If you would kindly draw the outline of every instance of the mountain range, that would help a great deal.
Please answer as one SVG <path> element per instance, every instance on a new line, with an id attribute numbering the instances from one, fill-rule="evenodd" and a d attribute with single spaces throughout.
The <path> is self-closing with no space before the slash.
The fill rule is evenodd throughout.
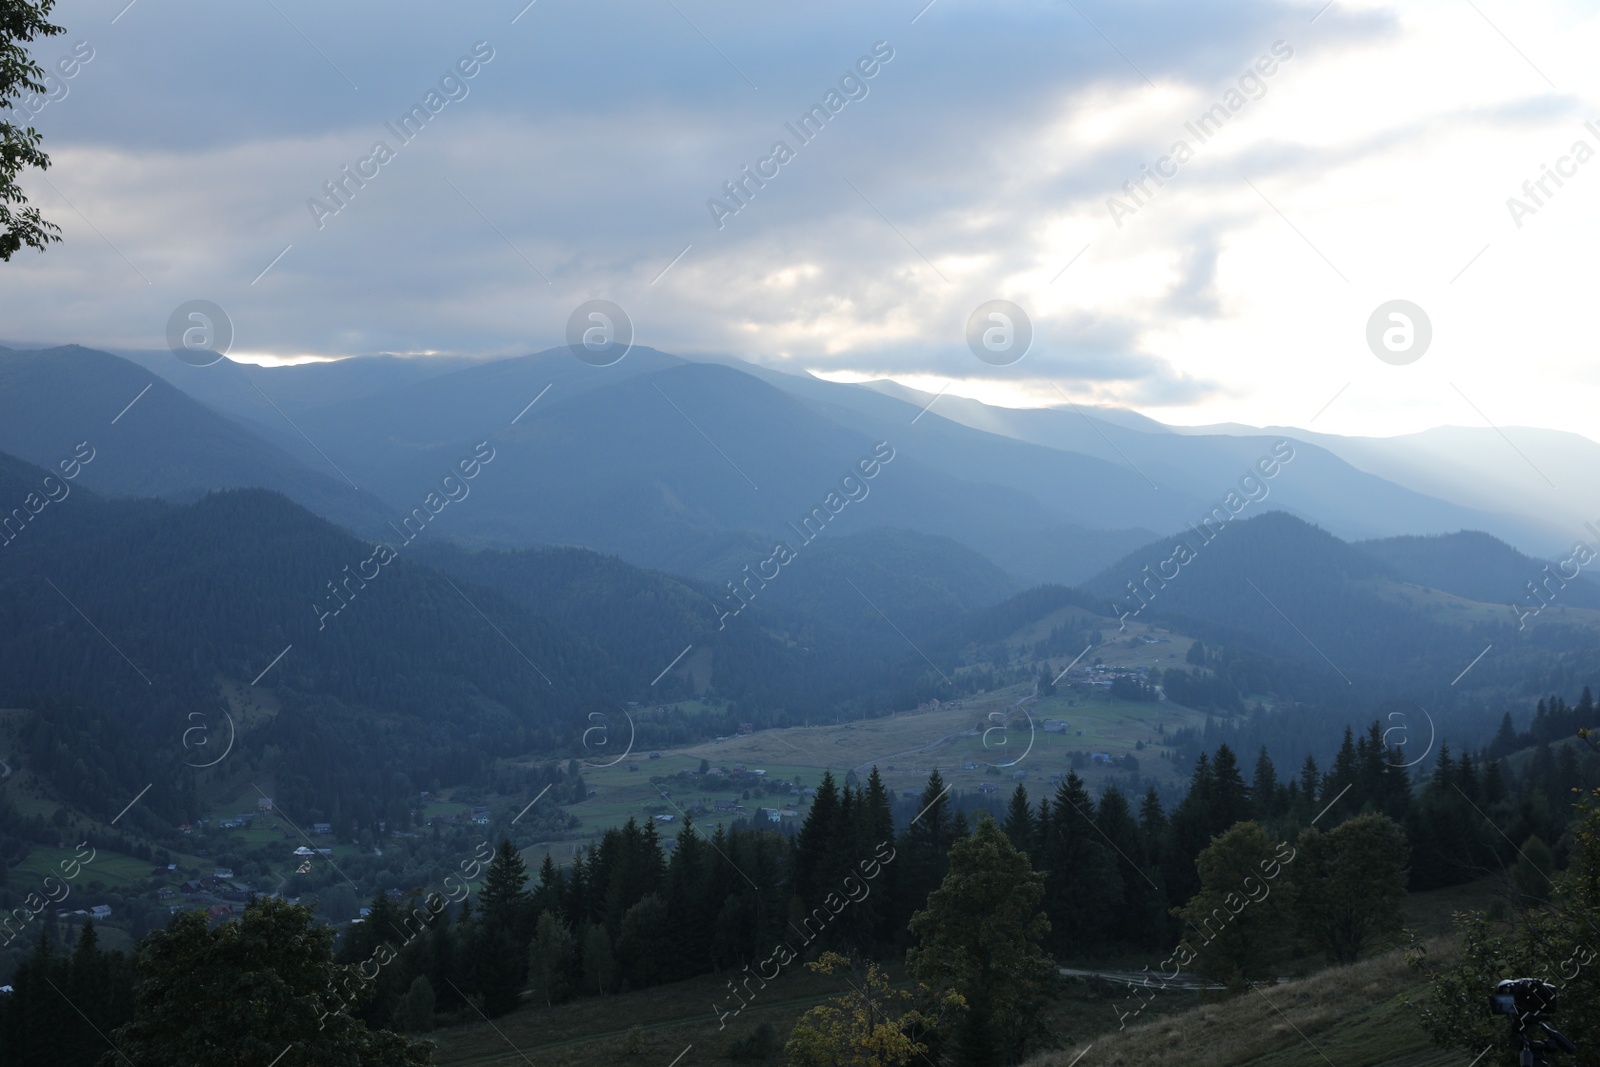
<path id="1" fill-rule="evenodd" d="M 501 758 L 576 752 L 590 715 L 708 696 L 719 710 L 695 726 L 680 717 L 649 727 L 654 744 L 714 731 L 882 713 L 1059 670 L 1087 643 L 1169 631 L 1202 641 L 1208 655 L 1168 670 L 1169 687 L 1215 715 L 1239 715 L 1249 702 L 1365 717 L 1385 699 L 1424 701 L 1466 734 L 1489 731 L 1508 702 L 1580 684 L 1595 672 L 1600 590 L 1584 576 L 1551 579 L 1560 544 L 1539 521 L 1420 491 L 1340 458 L 1356 448 L 1285 431 L 1178 432 L 1129 412 L 1005 411 L 882 385 L 847 386 L 726 362 L 693 362 L 641 347 L 612 368 L 591 367 L 562 350 L 495 362 L 376 359 L 269 369 L 230 363 L 197 369 L 165 355 L 131 358 L 70 346 L 0 354 L 0 571 L 0 706 L 54 709 L 33 754 L 79 749 L 81 803 L 111 812 L 124 785 L 154 784 L 146 818 L 191 815 L 185 724 L 226 714 L 240 733 L 245 766 L 268 758 L 304 810 L 376 818 L 423 784 L 480 779 Z"/>

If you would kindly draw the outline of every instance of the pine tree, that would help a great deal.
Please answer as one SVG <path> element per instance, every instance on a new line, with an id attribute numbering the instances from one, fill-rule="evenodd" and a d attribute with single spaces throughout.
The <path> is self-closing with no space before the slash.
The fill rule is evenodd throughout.
<path id="1" fill-rule="evenodd" d="M 532 914 L 539 915 L 546 911 L 563 911 L 566 888 L 564 880 L 550 853 L 547 851 L 541 864 L 538 885 L 532 895 L 530 902 L 530 910 Z"/>
<path id="2" fill-rule="evenodd" d="M 483 920 L 513 931 L 517 930 L 525 923 L 525 912 L 529 902 L 526 890 L 528 878 L 526 864 L 520 853 L 508 839 L 503 839 L 488 867 L 482 892 Z"/>
<path id="3" fill-rule="evenodd" d="M 938 771 L 934 768 L 919 802 L 919 814 L 903 834 L 903 855 L 898 858 L 902 895 L 901 914 L 908 916 L 923 906 L 929 894 L 940 884 L 948 867 L 948 854 L 955 835 L 948 789 Z"/>
<path id="4" fill-rule="evenodd" d="M 1456 783 L 1461 792 L 1469 801 L 1476 802 L 1480 799 L 1479 794 L 1479 783 L 1476 768 L 1469 752 L 1463 752 L 1457 766 Z"/>
<path id="5" fill-rule="evenodd" d="M 1265 745 L 1261 745 L 1255 767 L 1251 790 L 1257 809 L 1264 818 L 1278 814 L 1280 810 L 1280 790 L 1274 766 Z"/>
<path id="6" fill-rule="evenodd" d="M 1107 787 L 1100 800 L 1095 820 L 1101 835 L 1110 846 L 1122 886 L 1121 898 L 1112 915 L 1115 943 L 1127 946 L 1153 946 L 1162 943 L 1167 909 L 1165 894 L 1140 859 L 1143 849 L 1142 834 L 1125 797 L 1114 785 Z"/>
<path id="7" fill-rule="evenodd" d="M 1057 790 L 1043 852 L 1045 883 L 1045 908 L 1052 924 L 1052 943 L 1061 953 L 1076 953 L 1106 944 L 1111 934 L 1106 919 L 1121 902 L 1124 888 L 1116 857 L 1095 826 L 1095 807 L 1081 779 L 1071 771 Z"/>
<path id="8" fill-rule="evenodd" d="M 1148 869 L 1158 871 L 1162 869 L 1168 831 L 1168 821 L 1159 796 L 1153 785 L 1147 789 L 1140 808 L 1140 827 L 1143 853 Z"/>
<path id="9" fill-rule="evenodd" d="M 666 894 L 667 907 L 674 917 L 669 969 L 673 978 L 687 978 L 712 969 L 711 927 L 714 916 L 710 906 L 716 901 L 709 894 L 709 864 L 712 859 L 705 844 L 693 827 L 692 820 L 686 816 L 668 867 Z"/>
<path id="10" fill-rule="evenodd" d="M 1219 833 L 1237 823 L 1255 818 L 1255 811 L 1249 790 L 1244 781 L 1235 755 L 1227 744 L 1220 744 L 1217 749 L 1213 760 L 1214 790 L 1211 806 L 1211 824 L 1214 833 Z"/>
<path id="11" fill-rule="evenodd" d="M 1170 902 L 1182 903 L 1199 890 L 1199 880 L 1194 867 L 1194 860 L 1219 830 L 1215 826 L 1215 804 L 1216 782 L 1209 758 L 1203 751 L 1197 758 L 1187 793 L 1172 812 L 1168 837 L 1168 845 L 1163 864 L 1163 881 L 1167 888 Z"/>
<path id="12" fill-rule="evenodd" d="M 490 863 L 485 879 L 481 912 L 475 938 L 477 950 L 476 971 L 485 1015 L 494 1017 L 509 1011 L 517 1005 L 526 974 L 529 941 L 527 912 L 529 900 L 526 890 L 527 875 L 525 862 L 509 840 L 503 840 Z"/>
<path id="13" fill-rule="evenodd" d="M 1314 806 L 1319 798 L 1319 789 L 1321 776 L 1319 768 L 1313 756 L 1308 754 L 1301 768 L 1299 779 L 1299 787 L 1300 797 L 1303 808 L 1298 814 L 1306 821 L 1315 813 Z"/>
<path id="14" fill-rule="evenodd" d="M 807 911 L 819 904 L 826 890 L 831 861 L 841 833 L 841 799 L 831 771 L 825 771 L 815 797 L 796 837 L 793 873 L 793 889 L 803 911 Z"/>
<path id="15" fill-rule="evenodd" d="M 1025 854 L 1033 851 L 1035 838 L 1035 826 L 1025 787 L 1018 783 L 1011 797 L 1003 829 L 1013 846 Z"/>
<path id="16" fill-rule="evenodd" d="M 1497 758 L 1516 750 L 1519 744 L 1510 713 L 1506 711 L 1503 716 L 1501 723 L 1489 750 L 1491 756 Z"/>

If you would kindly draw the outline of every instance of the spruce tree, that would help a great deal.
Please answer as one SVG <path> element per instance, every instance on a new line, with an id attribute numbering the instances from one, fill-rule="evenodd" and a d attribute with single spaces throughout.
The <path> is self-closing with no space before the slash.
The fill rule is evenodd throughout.
<path id="1" fill-rule="evenodd" d="M 1045 908 L 1052 924 L 1052 943 L 1060 953 L 1075 953 L 1107 944 L 1112 934 L 1107 919 L 1121 902 L 1124 888 L 1116 857 L 1095 825 L 1095 806 L 1080 778 L 1072 771 L 1058 788 L 1042 854 L 1045 882 Z"/>
<path id="2" fill-rule="evenodd" d="M 949 849 L 954 839 L 954 826 L 948 789 L 938 771 L 934 768 L 919 801 L 919 812 L 904 833 L 901 854 L 897 859 L 902 895 L 901 914 L 907 917 L 925 904 L 927 897 L 941 882 L 947 869 Z"/>
<path id="3" fill-rule="evenodd" d="M 1012 794 L 1003 828 L 1013 847 L 1026 854 L 1032 852 L 1034 847 L 1035 829 L 1032 811 L 1029 805 L 1027 793 L 1024 786 L 1019 783 Z"/>
<path id="4" fill-rule="evenodd" d="M 503 840 L 490 864 L 485 878 L 482 907 L 477 932 L 477 976 L 485 1015 L 494 1017 L 509 1011 L 517 1005 L 526 974 L 529 940 L 527 914 L 528 903 L 526 865 L 517 849 L 507 840 Z"/>
<path id="5" fill-rule="evenodd" d="M 1143 845 L 1141 832 L 1125 797 L 1115 785 L 1107 787 L 1100 800 L 1095 820 L 1102 836 L 1112 848 L 1113 859 L 1120 877 L 1122 892 L 1112 914 L 1113 937 L 1117 944 L 1128 946 L 1154 946 L 1162 943 L 1167 910 L 1165 895 L 1156 879 L 1159 872 L 1152 873 L 1142 861 Z"/>
<path id="6" fill-rule="evenodd" d="M 1279 814 L 1280 790 L 1275 769 L 1265 745 L 1261 745 L 1255 767 L 1251 790 L 1257 809 L 1264 818 Z"/>

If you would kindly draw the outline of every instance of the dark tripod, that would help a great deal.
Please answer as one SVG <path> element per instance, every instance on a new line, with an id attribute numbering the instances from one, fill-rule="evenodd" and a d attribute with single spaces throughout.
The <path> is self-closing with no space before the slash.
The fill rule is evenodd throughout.
<path id="1" fill-rule="evenodd" d="M 1554 1010 L 1556 999 L 1556 988 L 1551 984 L 1534 979 L 1502 980 L 1488 999 L 1491 1013 L 1509 1016 L 1513 1022 L 1513 1046 L 1517 1053 L 1520 1067 L 1550 1067 L 1543 1054 L 1550 1053 L 1576 1054 L 1577 1050 L 1574 1044 L 1546 1021 L 1546 1015 Z"/>

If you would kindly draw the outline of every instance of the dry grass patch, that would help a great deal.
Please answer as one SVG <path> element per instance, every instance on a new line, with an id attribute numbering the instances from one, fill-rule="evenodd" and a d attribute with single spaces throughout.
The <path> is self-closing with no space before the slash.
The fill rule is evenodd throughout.
<path id="1" fill-rule="evenodd" d="M 1232 1067 L 1324 1062 L 1324 1056 L 1341 1067 L 1383 1064 L 1423 1065 L 1452 1062 L 1450 1056 L 1432 1047 L 1398 997 L 1424 985 L 1397 950 L 1347 967 L 1330 968 L 1307 978 L 1253 989 L 1220 1002 L 1204 1004 L 1180 1013 L 1103 1032 L 1092 1039 L 1092 1050 L 1083 1062 L 1118 1067 L 1167 1067 L 1178 1062 L 1188 1067 Z M 1082 1045 L 1034 1057 L 1027 1067 L 1067 1067 L 1082 1050 Z M 1442 939 L 1429 943 L 1430 956 L 1436 958 L 1450 951 L 1450 943 Z"/>

